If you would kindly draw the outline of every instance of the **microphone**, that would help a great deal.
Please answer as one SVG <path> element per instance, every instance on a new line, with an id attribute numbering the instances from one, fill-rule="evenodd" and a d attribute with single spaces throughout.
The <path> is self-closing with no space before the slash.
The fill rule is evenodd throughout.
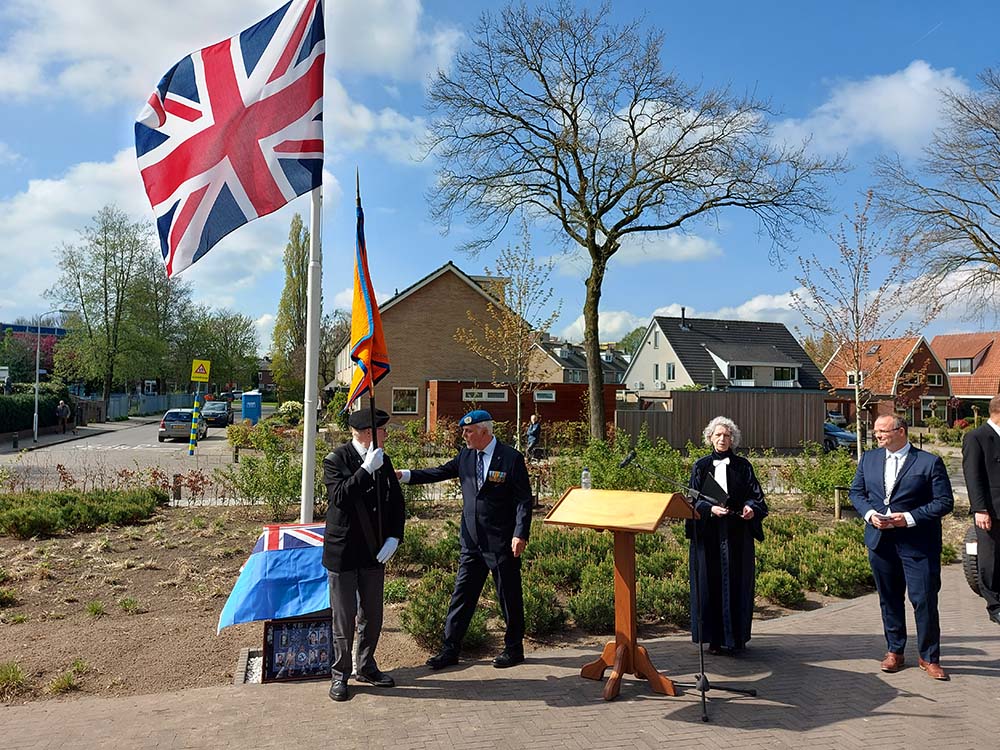
<path id="1" fill-rule="evenodd" d="M 636 452 L 633 448 L 619 464 L 619 468 L 624 468 L 636 458 Z"/>

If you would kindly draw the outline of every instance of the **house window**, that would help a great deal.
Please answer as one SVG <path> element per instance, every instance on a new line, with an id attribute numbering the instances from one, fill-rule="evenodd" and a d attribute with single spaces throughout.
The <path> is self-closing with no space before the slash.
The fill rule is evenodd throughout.
<path id="1" fill-rule="evenodd" d="M 863 385 L 864 381 L 864 373 L 862 372 L 859 380 L 855 371 L 849 371 L 846 373 L 847 383 L 848 386 Z"/>
<path id="2" fill-rule="evenodd" d="M 504 402 L 508 400 L 508 392 L 504 389 L 463 389 L 462 396 L 462 400 L 466 402 L 480 402 L 484 401 L 493 402 Z"/>
<path id="3" fill-rule="evenodd" d="M 654 330 L 653 335 L 653 343 L 654 349 L 658 349 L 659 347 L 659 340 L 658 331 Z"/>
<path id="4" fill-rule="evenodd" d="M 958 358 L 956 359 L 947 359 L 946 361 L 948 374 L 971 374 L 972 370 L 972 358 Z"/>
<path id="5" fill-rule="evenodd" d="M 654 380 L 658 380 L 660 379 L 659 370 L 659 363 L 654 363 Z"/>
<path id="6" fill-rule="evenodd" d="M 794 381 L 796 378 L 796 368 L 786 367 L 776 367 L 774 370 L 774 380 L 779 381 Z"/>
<path id="7" fill-rule="evenodd" d="M 730 380 L 753 380 L 753 367 L 748 365 L 731 365 L 729 368 L 729 376 Z"/>
<path id="8" fill-rule="evenodd" d="M 418 388 L 392 388 L 392 411 L 396 414 L 417 414 L 418 394 Z"/>
<path id="9" fill-rule="evenodd" d="M 930 373 L 926 375 L 927 379 L 927 384 L 930 386 L 943 386 L 943 378 L 942 374 L 936 373 Z"/>
<path id="10" fill-rule="evenodd" d="M 673 381 L 676 379 L 675 368 L 675 363 L 666 363 L 666 381 Z"/>
<path id="11" fill-rule="evenodd" d="M 534 392 L 533 397 L 534 402 L 555 402 L 556 398 L 556 392 L 553 390 L 539 390 Z"/>
<path id="12" fill-rule="evenodd" d="M 585 371 L 581 370 L 568 370 L 568 374 L 569 382 L 577 383 L 584 382 Z"/>

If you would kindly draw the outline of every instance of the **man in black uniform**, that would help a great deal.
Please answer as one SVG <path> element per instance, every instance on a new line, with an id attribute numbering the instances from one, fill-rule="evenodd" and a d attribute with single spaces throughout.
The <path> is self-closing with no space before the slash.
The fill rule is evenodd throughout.
<path id="1" fill-rule="evenodd" d="M 523 661 L 524 615 L 520 557 L 527 543 L 530 531 L 532 500 L 530 483 L 523 455 L 511 447 L 500 443 L 493 435 L 492 416 L 484 410 L 473 410 L 459 421 L 466 446 L 454 459 L 436 468 L 396 472 L 404 483 L 425 484 L 459 477 L 463 495 L 459 568 L 445 623 L 443 649 L 426 662 L 434 670 L 457 663 L 462 641 L 473 616 L 488 573 L 493 576 L 506 626 L 504 651 L 492 661 L 496 668 L 511 667 Z"/>
<path id="2" fill-rule="evenodd" d="M 356 669 L 358 681 L 382 687 L 394 686 L 393 678 L 379 670 L 374 655 L 383 622 L 384 565 L 395 552 L 403 536 L 405 513 L 403 496 L 394 470 L 382 447 L 371 449 L 372 437 L 371 409 L 362 409 L 348 417 L 353 439 L 326 456 L 323 463 L 328 502 L 323 557 L 323 564 L 328 570 L 332 615 L 333 651 L 331 699 L 341 702 L 350 698 L 347 682 L 352 672 L 353 639 L 357 627 L 359 631 L 358 663 Z M 376 409 L 376 419 L 380 446 L 384 444 L 389 414 Z M 378 524 L 379 496 L 381 500 L 381 538 Z"/>
<path id="3" fill-rule="evenodd" d="M 985 600 L 988 615 L 994 623 L 1000 624 L 1000 540 L 1000 395 L 993 397 L 989 404 L 989 418 L 987 422 L 966 434 L 963 441 L 963 468 L 971 509 L 975 522 L 977 542 L 977 560 L 980 582 L 980 593 Z"/>

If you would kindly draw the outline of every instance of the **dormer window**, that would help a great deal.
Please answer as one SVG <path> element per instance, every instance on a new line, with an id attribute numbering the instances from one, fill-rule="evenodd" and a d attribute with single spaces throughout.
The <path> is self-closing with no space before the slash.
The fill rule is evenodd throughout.
<path id="1" fill-rule="evenodd" d="M 972 370 L 972 358 L 957 358 L 955 359 L 947 359 L 946 362 L 947 370 L 949 374 L 971 374 Z"/>
<path id="2" fill-rule="evenodd" d="M 874 356 L 878 352 L 880 348 L 880 344 L 874 344 L 868 349 L 867 354 L 869 356 Z"/>
<path id="3" fill-rule="evenodd" d="M 862 372 L 859 379 L 855 371 L 849 371 L 846 373 L 847 383 L 848 386 L 863 385 L 864 379 L 864 373 Z"/>

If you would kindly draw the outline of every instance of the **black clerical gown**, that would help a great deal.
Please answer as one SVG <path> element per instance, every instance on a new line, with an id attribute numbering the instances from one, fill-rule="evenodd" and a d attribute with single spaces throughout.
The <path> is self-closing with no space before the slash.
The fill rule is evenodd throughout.
<path id="1" fill-rule="evenodd" d="M 742 649 L 750 639 L 755 592 L 755 539 L 763 540 L 762 521 L 768 511 L 762 489 L 748 460 L 730 452 L 725 454 L 711 454 L 697 461 L 692 469 L 690 484 L 695 489 L 712 497 L 714 502 L 699 497 L 695 504 L 701 518 L 698 522 L 688 521 L 686 531 L 691 541 L 689 555 L 691 582 L 691 599 L 692 635 L 694 641 L 731 649 Z M 714 459 L 730 458 L 726 469 L 728 497 L 714 480 Z M 726 505 L 731 511 L 729 515 L 716 516 L 711 513 L 712 504 Z M 754 511 L 754 518 L 746 522 L 739 516 L 744 505 L 749 505 Z M 702 631 L 700 635 L 697 618 L 700 611 L 702 619 Z M 697 523 L 697 545 L 693 537 Z"/>

